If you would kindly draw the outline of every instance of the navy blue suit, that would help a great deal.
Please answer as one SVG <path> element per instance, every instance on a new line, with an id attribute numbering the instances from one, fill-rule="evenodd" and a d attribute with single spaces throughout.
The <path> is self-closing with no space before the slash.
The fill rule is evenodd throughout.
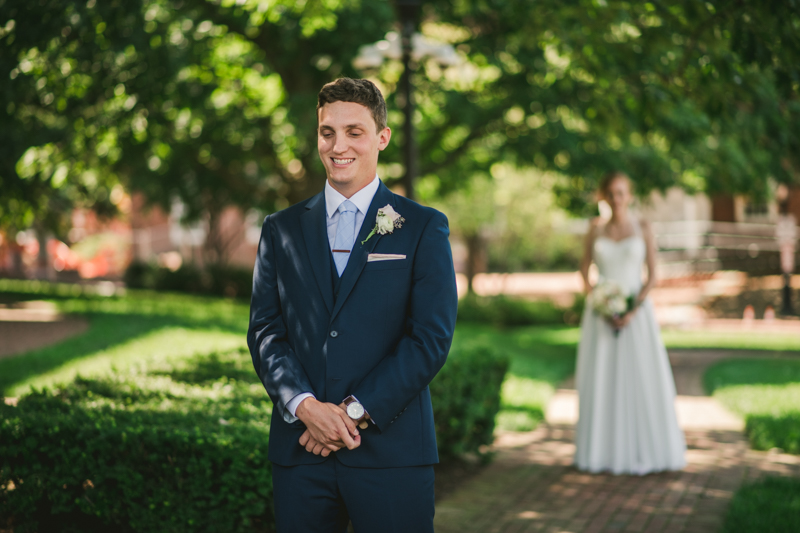
<path id="1" fill-rule="evenodd" d="M 381 183 L 371 203 L 341 279 L 336 283 L 327 234 L 324 193 L 265 218 L 255 269 L 248 341 L 254 366 L 274 404 L 269 443 L 269 460 L 283 468 L 335 461 L 343 467 L 362 469 L 413 467 L 438 463 L 433 416 L 428 384 L 444 364 L 452 339 L 456 318 L 457 298 L 447 219 L 442 213 L 393 194 Z M 287 403 L 301 392 L 312 392 L 318 400 L 338 404 L 351 393 L 364 405 L 374 423 L 361 432 L 363 442 L 354 450 L 341 449 L 328 459 L 309 453 L 297 443 L 305 428 L 302 422 L 287 423 L 283 416 Z M 375 235 L 362 244 L 374 226 L 378 209 L 389 203 L 406 221 L 391 234 Z M 406 259 L 368 262 L 370 253 L 404 254 Z"/>

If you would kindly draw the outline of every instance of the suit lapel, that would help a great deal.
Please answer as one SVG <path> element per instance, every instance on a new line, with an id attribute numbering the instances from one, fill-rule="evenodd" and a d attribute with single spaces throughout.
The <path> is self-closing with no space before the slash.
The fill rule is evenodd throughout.
<path id="1" fill-rule="evenodd" d="M 336 299 L 334 308 L 331 315 L 331 321 L 335 318 L 344 303 L 355 285 L 368 260 L 368 256 L 374 249 L 382 235 L 374 234 L 366 243 L 362 244 L 374 227 L 378 209 L 388 204 L 395 206 L 394 197 L 390 190 L 382 183 L 381 183 L 371 203 L 360 230 L 352 251 L 342 278 L 338 297 Z"/>
<path id="2" fill-rule="evenodd" d="M 301 226 L 308 254 L 308 259 L 312 269 L 328 312 L 333 309 L 333 290 L 331 276 L 330 246 L 328 242 L 326 220 L 324 193 L 319 193 L 307 202 L 306 207 L 307 211 L 301 216 Z"/>

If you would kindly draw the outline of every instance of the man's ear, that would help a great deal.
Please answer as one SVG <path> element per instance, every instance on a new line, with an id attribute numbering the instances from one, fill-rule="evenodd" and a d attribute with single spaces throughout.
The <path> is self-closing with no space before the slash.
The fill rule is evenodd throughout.
<path id="1" fill-rule="evenodd" d="M 378 133 L 379 141 L 378 147 L 381 152 L 387 147 L 391 138 L 391 130 L 388 126 Z"/>

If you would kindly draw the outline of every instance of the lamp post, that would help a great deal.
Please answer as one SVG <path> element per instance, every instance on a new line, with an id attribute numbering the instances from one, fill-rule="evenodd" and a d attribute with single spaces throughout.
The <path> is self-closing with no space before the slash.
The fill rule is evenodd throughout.
<path id="1" fill-rule="evenodd" d="M 411 63 L 413 47 L 413 37 L 415 33 L 421 0 L 395 0 L 401 26 L 401 41 L 403 72 L 401 80 L 401 89 L 404 96 L 404 136 L 405 140 L 404 147 L 405 171 L 403 182 L 407 198 L 415 200 L 414 185 L 418 172 L 417 167 L 418 159 L 417 155 L 416 138 L 413 122 L 414 107 Z"/>
<path id="2" fill-rule="evenodd" d="M 789 212 L 789 191 L 787 186 L 782 184 L 776 194 L 779 205 L 780 214 L 776 228 L 776 238 L 779 245 L 781 268 L 783 274 L 784 284 L 782 292 L 782 303 L 781 314 L 786 316 L 795 315 L 792 303 L 792 294 L 791 279 L 795 266 L 794 261 L 797 238 L 797 229 L 795 217 Z"/>
<path id="3" fill-rule="evenodd" d="M 418 173 L 418 158 L 415 129 L 413 123 L 414 105 L 412 77 L 416 64 L 425 59 L 434 59 L 440 66 L 445 67 L 461 64 L 462 60 L 453 47 L 448 44 L 437 43 L 416 32 L 422 0 L 395 0 L 401 32 L 389 32 L 384 40 L 375 43 L 362 46 L 352 65 L 359 70 L 376 70 L 387 60 L 400 60 L 403 65 L 403 72 L 399 85 L 404 116 L 404 141 L 403 151 L 405 171 L 402 181 L 407 198 L 414 199 L 415 194 L 414 186 Z"/>

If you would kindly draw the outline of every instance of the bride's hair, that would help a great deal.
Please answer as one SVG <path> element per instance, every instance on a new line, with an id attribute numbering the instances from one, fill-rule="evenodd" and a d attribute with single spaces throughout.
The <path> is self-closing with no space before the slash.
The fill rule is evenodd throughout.
<path id="1" fill-rule="evenodd" d="M 604 175 L 601 180 L 598 191 L 601 197 L 605 197 L 612 182 L 618 179 L 623 179 L 628 183 L 629 189 L 633 194 L 633 182 L 627 174 L 619 170 L 613 170 Z"/>

